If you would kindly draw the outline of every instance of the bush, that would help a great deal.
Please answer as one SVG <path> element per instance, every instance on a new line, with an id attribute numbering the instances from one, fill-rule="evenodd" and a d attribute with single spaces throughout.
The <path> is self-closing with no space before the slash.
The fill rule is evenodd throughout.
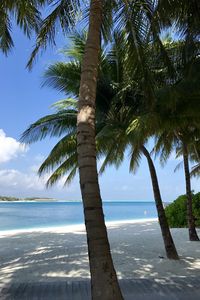
<path id="1" fill-rule="evenodd" d="M 187 218 L 186 195 L 180 195 L 175 201 L 168 205 L 165 209 L 167 219 L 170 227 L 177 227 L 175 228 L 183 227 L 187 227 Z M 200 226 L 200 193 L 195 193 L 197 194 L 193 194 L 192 199 L 193 197 L 193 212 L 196 222 L 195 221 L 196 226 Z"/>

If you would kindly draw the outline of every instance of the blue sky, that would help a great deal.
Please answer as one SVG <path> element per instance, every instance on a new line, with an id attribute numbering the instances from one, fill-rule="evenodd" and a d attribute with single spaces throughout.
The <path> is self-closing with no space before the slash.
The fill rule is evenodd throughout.
<path id="1" fill-rule="evenodd" d="M 42 75 L 45 69 L 51 62 L 62 59 L 59 49 L 66 45 L 67 40 L 61 36 L 58 39 L 57 47 L 53 49 L 49 49 L 38 59 L 31 72 L 28 72 L 25 67 L 35 41 L 26 39 L 18 28 L 13 31 L 15 43 L 15 47 L 7 58 L 0 53 L 1 68 L 0 69 L 1 86 L 0 117 L 0 195 L 21 196 L 19 197 L 34 196 L 46 196 L 69 200 L 81 200 L 78 180 L 77 176 L 70 186 L 63 188 L 62 181 L 56 186 L 50 189 L 46 190 L 45 183 L 47 176 L 39 179 L 37 175 L 37 169 L 52 148 L 56 141 L 48 139 L 25 148 L 18 141 L 21 134 L 30 124 L 46 114 L 51 112 L 50 105 L 54 102 L 64 98 L 65 96 L 49 88 L 41 88 L 41 83 Z M 100 185 L 103 200 L 144 200 L 149 201 L 153 200 L 152 190 L 149 173 L 146 161 L 143 157 L 139 171 L 134 175 L 128 173 L 128 156 L 122 166 L 117 170 L 113 167 L 107 169 L 104 175 L 100 177 Z M 156 164 L 163 200 L 170 201 L 180 194 L 185 192 L 183 170 L 181 169 L 175 173 L 173 171 L 177 163 L 173 154 L 165 168 L 161 168 L 158 161 Z M 193 189 L 198 192 L 199 181 L 196 179 L 192 181 Z"/>

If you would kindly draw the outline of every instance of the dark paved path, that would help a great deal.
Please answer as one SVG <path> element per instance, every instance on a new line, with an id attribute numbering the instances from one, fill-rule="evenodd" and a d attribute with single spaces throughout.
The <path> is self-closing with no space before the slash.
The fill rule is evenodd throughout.
<path id="1" fill-rule="evenodd" d="M 120 284 L 125 300 L 200 300 L 200 279 L 196 278 L 178 278 L 170 281 L 165 279 L 159 280 L 159 281 L 151 279 L 141 279 L 127 280 L 129 279 L 120 280 Z M 90 300 L 90 288 L 89 281 L 83 280 L 85 281 L 63 282 L 56 282 L 22 283 L 19 284 L 15 283 L 4 285 L 5 286 L 0 285 L 0 299 L 3 300 Z"/>

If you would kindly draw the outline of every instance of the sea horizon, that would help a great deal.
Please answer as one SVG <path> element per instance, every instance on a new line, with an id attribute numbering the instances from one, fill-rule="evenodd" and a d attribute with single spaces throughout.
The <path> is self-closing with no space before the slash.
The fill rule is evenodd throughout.
<path id="1" fill-rule="evenodd" d="M 31 203 L 45 203 L 59 202 L 70 203 L 82 203 L 82 200 L 59 200 L 61 199 L 46 200 L 45 197 L 43 201 L 42 197 L 40 200 L 1 200 L 0 198 L 0 203 L 18 203 L 22 202 Z M 130 203 L 128 202 L 135 203 L 155 203 L 155 201 L 153 200 L 102 200 L 102 203 L 111 203 L 109 202 L 115 203 L 119 203 L 117 202 L 124 203 Z M 170 203 L 173 201 L 163 201 L 163 203 Z"/>
<path id="2" fill-rule="evenodd" d="M 71 225 L 80 224 L 84 224 L 84 219 L 82 206 L 82 202 L 78 201 L 75 202 L 71 201 L 17 201 L 2 201 L 0 204 L 0 230 L 9 230 L 34 228 L 53 227 Z M 133 220 L 153 218 L 157 217 L 157 213 L 155 203 L 152 201 L 104 201 L 103 204 L 105 219 L 106 222 L 111 221 L 116 221 Z"/>

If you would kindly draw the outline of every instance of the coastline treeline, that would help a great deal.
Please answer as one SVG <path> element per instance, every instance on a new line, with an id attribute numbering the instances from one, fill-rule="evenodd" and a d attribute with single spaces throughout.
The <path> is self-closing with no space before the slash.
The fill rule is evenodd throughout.
<path id="1" fill-rule="evenodd" d="M 56 199 L 45 197 L 29 197 L 23 198 L 8 196 L 1 196 L 0 194 L 0 201 L 12 201 L 10 202 L 15 201 L 41 201 L 50 200 L 54 200 Z"/>

